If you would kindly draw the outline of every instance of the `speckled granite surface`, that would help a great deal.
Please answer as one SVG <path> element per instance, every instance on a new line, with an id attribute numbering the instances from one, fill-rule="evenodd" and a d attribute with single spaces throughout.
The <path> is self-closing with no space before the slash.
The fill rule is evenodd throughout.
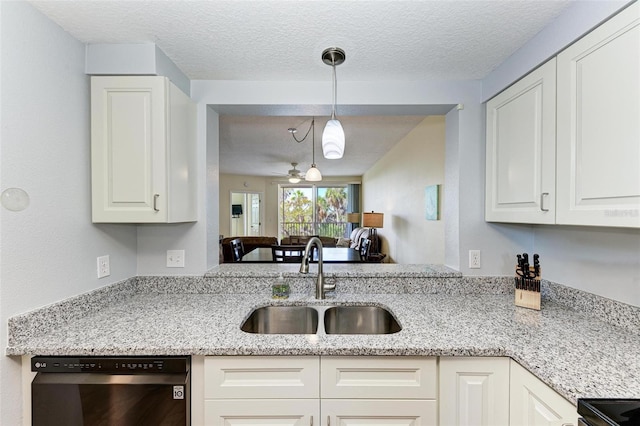
<path id="1" fill-rule="evenodd" d="M 462 277 L 461 273 L 443 265 L 405 264 L 368 263 L 362 264 L 334 264 L 328 263 L 323 265 L 323 271 L 326 275 L 344 277 L 380 277 L 384 278 L 389 276 L 400 277 L 445 278 L 456 277 Z M 271 276 L 276 277 L 282 272 L 299 275 L 299 265 L 295 264 L 284 265 L 269 263 L 242 264 L 234 263 L 225 263 L 217 266 L 206 273 L 205 277 L 217 278 L 226 277 L 260 277 Z M 315 271 L 315 264 L 311 265 L 311 271 Z"/>
<path id="2" fill-rule="evenodd" d="M 296 281 L 292 297 L 284 302 L 269 299 L 269 280 L 257 276 L 247 285 L 236 287 L 234 283 L 248 280 L 235 277 L 145 277 L 129 280 L 100 290 L 96 296 L 86 295 L 11 319 L 9 325 L 10 340 L 6 351 L 8 355 L 36 354 L 47 355 L 149 355 L 172 354 L 216 355 L 364 355 L 487 356 L 510 356 L 571 401 L 579 397 L 617 397 L 640 398 L 640 335 L 622 327 L 612 325 L 556 302 L 553 293 L 570 293 L 548 282 L 541 312 L 515 307 L 509 278 L 488 278 L 452 277 L 448 281 L 437 276 L 417 281 L 416 277 L 378 276 L 358 279 L 354 276 L 336 277 L 340 290 L 321 303 L 312 298 L 313 278 L 301 280 L 297 276 L 285 274 L 286 279 Z M 349 304 L 372 303 L 390 308 L 404 329 L 391 335 L 257 335 L 241 332 L 240 325 L 254 307 L 270 304 Z M 398 290 L 398 294 L 380 292 L 380 288 Z M 565 302 L 574 296 L 561 296 Z"/>

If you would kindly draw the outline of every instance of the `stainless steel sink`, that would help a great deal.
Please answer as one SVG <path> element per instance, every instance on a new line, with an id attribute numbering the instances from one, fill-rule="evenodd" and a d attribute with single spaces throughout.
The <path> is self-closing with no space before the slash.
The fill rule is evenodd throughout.
<path id="1" fill-rule="evenodd" d="M 376 306 L 336 306 L 327 309 L 324 314 L 324 326 L 326 334 L 388 334 L 395 333 L 401 330 L 401 327 L 391 313 L 386 309 Z"/>
<path id="2" fill-rule="evenodd" d="M 241 330 L 249 333 L 264 334 L 315 334 L 319 333 L 334 334 L 392 334 L 400 331 L 401 327 L 391 312 L 384 308 L 376 306 L 266 306 L 254 309 L 241 326 Z"/>
<path id="3" fill-rule="evenodd" d="M 265 306 L 254 310 L 241 326 L 242 330 L 249 333 L 268 334 L 316 334 L 318 326 L 318 311 L 309 306 Z"/>

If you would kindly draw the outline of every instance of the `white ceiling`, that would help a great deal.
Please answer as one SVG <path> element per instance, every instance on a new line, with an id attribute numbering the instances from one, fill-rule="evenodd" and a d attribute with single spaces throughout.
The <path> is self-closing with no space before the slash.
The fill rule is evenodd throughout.
<path id="1" fill-rule="evenodd" d="M 472 0 L 379 1 L 375 0 L 343 1 L 302 1 L 280 0 L 245 1 L 91 1 L 31 1 L 35 6 L 77 39 L 86 43 L 155 43 L 191 79 L 281 81 L 330 81 L 331 69 L 321 62 L 321 52 L 327 47 L 338 46 L 346 50 L 347 60 L 337 68 L 338 81 L 423 80 L 471 80 L 483 78 L 572 4 L 570 0 Z M 292 160 L 309 166 L 311 149 L 307 142 L 297 146 L 286 131 L 287 127 L 303 127 L 304 117 L 256 117 L 221 115 L 221 171 L 269 175 L 280 170 L 286 173 Z M 360 175 L 420 121 L 420 117 L 401 115 L 389 117 L 342 115 L 347 140 L 346 161 L 324 161 L 318 142 L 326 118 L 316 123 L 316 164 L 325 175 Z M 254 152 L 255 162 L 248 162 L 246 152 Z"/>

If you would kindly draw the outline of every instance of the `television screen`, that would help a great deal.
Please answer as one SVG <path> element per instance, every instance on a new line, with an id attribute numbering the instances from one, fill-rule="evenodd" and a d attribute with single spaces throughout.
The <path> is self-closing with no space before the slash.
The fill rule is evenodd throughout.
<path id="1" fill-rule="evenodd" d="M 240 204 L 233 204 L 232 207 L 232 215 L 234 216 L 238 216 L 243 214 L 242 205 Z"/>

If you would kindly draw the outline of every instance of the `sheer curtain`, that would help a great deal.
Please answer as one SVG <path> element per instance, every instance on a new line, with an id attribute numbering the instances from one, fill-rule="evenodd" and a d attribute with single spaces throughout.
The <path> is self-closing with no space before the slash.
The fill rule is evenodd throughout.
<path id="1" fill-rule="evenodd" d="M 347 195 L 348 193 L 348 201 L 347 208 L 349 212 L 360 213 L 360 196 L 361 184 L 348 184 Z M 355 228 L 361 224 L 352 224 Z"/>

